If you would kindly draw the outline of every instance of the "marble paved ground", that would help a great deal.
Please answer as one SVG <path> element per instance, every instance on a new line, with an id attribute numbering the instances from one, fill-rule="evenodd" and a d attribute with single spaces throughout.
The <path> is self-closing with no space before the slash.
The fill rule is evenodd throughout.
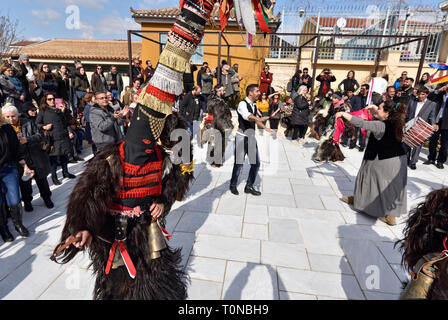
<path id="1" fill-rule="evenodd" d="M 195 148 L 196 165 L 195 170 L 196 179 L 186 200 L 175 204 L 167 220 L 167 230 L 174 235 L 169 245 L 182 248 L 183 265 L 189 276 L 189 299 L 198 299 L 397 299 L 401 290 L 401 281 L 408 277 L 401 265 L 401 256 L 393 243 L 402 237 L 403 223 L 406 217 L 400 217 L 398 225 L 391 227 L 355 211 L 340 200 L 341 195 L 352 195 L 356 174 L 363 155 L 359 151 L 342 148 L 347 158 L 342 162 L 317 164 L 310 159 L 317 142 L 312 138 L 303 146 L 279 136 L 276 140 L 267 135 L 258 137 L 262 163 L 257 184 L 263 194 L 259 197 L 244 194 L 244 183 L 250 167 L 246 164 L 240 177 L 239 196 L 232 195 L 228 190 L 233 162 L 233 143 L 228 145 L 224 167 L 213 168 L 205 164 L 205 149 Z M 29 238 L 18 237 L 13 243 L 0 243 L 0 299 L 92 299 L 93 282 L 88 257 L 81 255 L 68 265 L 60 266 L 50 261 L 49 257 L 59 238 L 64 222 L 66 201 L 76 181 L 64 179 L 61 186 L 52 186 L 55 208 L 48 210 L 37 194 L 33 200 L 34 212 L 24 214 L 24 224 L 32 231 Z M 414 206 L 431 190 L 447 184 L 448 171 L 422 165 L 420 160 L 417 171 L 409 171 L 408 192 L 408 207 Z M 78 175 L 82 171 L 82 164 L 70 164 L 70 170 Z"/>

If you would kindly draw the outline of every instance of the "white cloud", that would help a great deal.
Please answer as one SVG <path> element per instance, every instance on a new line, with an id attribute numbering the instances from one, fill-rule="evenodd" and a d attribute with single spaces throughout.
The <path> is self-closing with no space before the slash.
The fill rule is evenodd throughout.
<path id="1" fill-rule="evenodd" d="M 138 8 L 141 9 L 152 9 L 155 7 L 161 6 L 162 4 L 166 4 L 166 6 L 174 6 L 178 5 L 178 2 L 170 0 L 144 0 L 138 4 Z"/>
<path id="2" fill-rule="evenodd" d="M 31 37 L 26 40 L 31 41 L 38 41 L 38 42 L 46 40 L 42 37 Z"/>
<path id="3" fill-rule="evenodd" d="M 98 22 L 96 28 L 101 34 L 106 35 L 120 35 L 127 36 L 127 30 L 140 30 L 140 25 L 135 22 L 132 18 L 124 18 L 120 17 L 118 12 L 114 11 L 113 14 L 103 18 Z"/>
<path id="4" fill-rule="evenodd" d="M 93 9 L 102 10 L 104 9 L 104 5 L 108 3 L 110 1 L 108 0 L 65 0 L 65 3 L 69 5 L 76 5 Z"/>
<path id="5" fill-rule="evenodd" d="M 31 14 L 39 19 L 39 23 L 40 23 L 44 25 L 49 25 L 52 21 L 57 20 L 59 20 L 62 16 L 60 13 L 50 8 L 47 8 L 43 10 L 33 10 L 32 9 Z"/>
<path id="6" fill-rule="evenodd" d="M 82 22 L 80 22 L 80 29 L 82 33 L 79 36 L 80 39 L 87 40 L 91 40 L 95 39 L 94 29 L 93 25 L 89 25 L 85 24 Z"/>

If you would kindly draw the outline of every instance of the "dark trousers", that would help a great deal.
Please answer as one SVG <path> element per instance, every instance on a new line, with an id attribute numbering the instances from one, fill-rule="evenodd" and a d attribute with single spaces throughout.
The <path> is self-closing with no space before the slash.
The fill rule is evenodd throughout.
<path id="1" fill-rule="evenodd" d="M 442 163 L 446 162 L 447 157 L 448 141 L 448 129 L 440 129 L 432 135 L 430 139 L 429 148 L 429 154 L 428 159 L 434 161 L 436 161 Z M 439 137 L 440 137 L 441 146 L 437 156 L 437 148 Z"/>
<path id="2" fill-rule="evenodd" d="M 306 125 L 294 125 L 293 128 L 292 140 L 296 140 L 298 138 L 304 138 L 306 131 L 308 126 Z"/>
<path id="3" fill-rule="evenodd" d="M 52 176 L 56 176 L 57 175 L 56 173 L 58 165 L 60 162 L 63 172 L 68 172 L 68 163 L 69 161 L 67 156 L 65 155 L 62 156 L 51 156 L 49 157 L 50 159 L 51 170 Z M 59 161 L 58 160 L 59 157 Z"/>
<path id="4" fill-rule="evenodd" d="M 185 93 L 188 93 L 192 91 L 194 86 L 194 83 L 192 83 L 184 82 L 183 85 L 184 83 L 184 87 Z"/>
<path id="5" fill-rule="evenodd" d="M 50 198 L 52 193 L 51 193 L 48 182 L 46 177 L 44 178 L 40 178 L 36 176 L 33 176 L 34 180 L 35 180 L 39 190 L 41 198 L 46 199 Z M 22 201 L 27 202 L 31 202 L 33 198 L 32 195 L 32 179 L 31 179 L 27 181 L 26 182 L 21 179 L 19 181 L 22 199 Z"/>
<path id="6" fill-rule="evenodd" d="M 269 119 L 270 127 L 272 129 L 276 130 L 278 129 L 279 121 L 281 120 L 277 119 Z"/>
<path id="7" fill-rule="evenodd" d="M 245 156 L 248 155 L 250 165 L 251 165 L 248 178 L 246 183 L 246 187 L 252 187 L 256 179 L 257 174 L 260 166 L 260 162 L 257 143 L 254 135 L 249 137 L 242 136 L 241 134 L 237 133 L 235 137 L 235 161 L 233 169 L 231 178 L 230 187 L 236 187 L 238 183 L 238 179 L 244 164 Z M 249 139 L 252 139 L 250 144 L 251 150 L 249 150 Z"/>
<path id="8" fill-rule="evenodd" d="M 354 138 L 349 140 L 350 147 L 355 147 L 357 142 L 358 140 L 359 142 L 359 147 L 364 149 L 366 145 L 366 137 L 364 137 L 362 133 L 360 128 L 356 127 L 355 130 L 355 136 Z"/>
<path id="9" fill-rule="evenodd" d="M 421 152 L 422 145 L 420 145 L 414 148 L 409 147 L 408 145 L 404 144 L 407 154 L 408 164 L 415 165 L 418 161 L 420 150 Z"/>

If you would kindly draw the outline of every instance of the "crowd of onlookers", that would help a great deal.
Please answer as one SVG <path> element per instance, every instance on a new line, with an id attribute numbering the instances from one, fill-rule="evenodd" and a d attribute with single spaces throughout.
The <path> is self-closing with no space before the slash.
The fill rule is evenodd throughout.
<path id="1" fill-rule="evenodd" d="M 145 69 L 137 58 L 132 63 L 131 85 L 127 87 L 115 65 L 106 72 L 99 64 L 89 78 L 81 61 L 76 59 L 73 66 L 61 65 L 55 70 L 51 70 L 49 64 L 41 63 L 37 68 L 31 64 L 27 55 L 21 55 L 17 61 L 9 60 L 0 67 L 0 103 L 2 107 L 2 121 L 10 125 L 16 134 L 17 154 L 6 154 L 0 164 L 0 177 L 3 186 L 10 175 L 16 175 L 19 196 L 8 195 L 8 188 L 2 187 L 0 201 L 3 207 L 1 217 L 5 217 L 8 212 L 5 203 L 11 208 L 23 201 L 26 211 L 33 211 L 32 200 L 31 176 L 36 182 L 41 196 L 48 208 L 53 208 L 47 176 L 50 172 L 53 185 L 62 184 L 56 172 L 61 166 L 63 178 L 76 178 L 68 169 L 68 164 L 83 161 L 81 155 L 85 146 L 90 145 L 94 154 L 108 144 L 122 140 L 130 124 L 141 88 L 149 82 L 155 71 L 148 59 Z M 314 131 L 318 140 L 322 133 L 313 122 L 313 117 L 321 110 L 332 110 L 337 106 L 348 105 L 351 111 L 357 111 L 371 104 L 379 105 L 388 100 L 408 106 L 407 120 L 418 115 L 426 101 L 434 102 L 424 120 L 438 128 L 429 142 L 429 157 L 425 164 L 433 164 L 442 169 L 448 147 L 448 114 L 445 110 L 448 93 L 448 84 L 429 85 L 429 73 L 424 73 L 417 82 L 405 72 L 390 86 L 387 76 L 379 77 L 372 73 L 370 82 L 360 84 L 355 77 L 355 71 L 349 71 L 346 77 L 335 86 L 337 79 L 330 69 L 326 68 L 313 80 L 308 69 L 297 70 L 287 85 L 287 94 L 276 92 L 272 85 L 274 75 L 266 64 L 259 78 L 260 97 L 256 104 L 259 117 L 269 117 L 269 125 L 275 139 L 279 127 L 284 127 L 286 136 L 303 143 L 307 132 Z M 190 63 L 191 72 L 183 75 L 183 93 L 176 97 L 173 109 L 178 111 L 186 120 L 193 136 L 193 123 L 207 117 L 207 100 L 215 98 L 224 100 L 229 109 L 236 109 L 242 97 L 240 85 L 243 78 L 238 72 L 238 64 L 231 65 L 224 59 L 218 67 L 212 69 L 205 61 L 200 68 Z M 366 145 L 365 137 L 357 130 L 352 137 L 341 141 L 342 145 L 363 151 Z M 420 150 L 410 150 L 409 155 L 409 167 L 415 169 Z M 14 150 L 8 143 L 9 132 L 0 137 L 3 150 L 9 149 Z M 13 165 L 18 169 L 13 173 L 9 172 Z M 26 167 L 19 164 L 25 160 Z"/>

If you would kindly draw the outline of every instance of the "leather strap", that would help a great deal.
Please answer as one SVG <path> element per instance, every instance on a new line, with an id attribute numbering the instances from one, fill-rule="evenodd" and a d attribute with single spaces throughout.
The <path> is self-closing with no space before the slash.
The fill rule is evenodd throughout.
<path id="1" fill-rule="evenodd" d="M 81 241 L 82 239 L 83 238 L 79 237 L 70 236 L 67 240 L 62 242 L 56 246 L 51 257 L 49 258 L 53 261 L 59 264 L 63 264 L 65 263 L 58 262 L 56 257 L 67 248 L 74 243 L 77 242 Z"/>

